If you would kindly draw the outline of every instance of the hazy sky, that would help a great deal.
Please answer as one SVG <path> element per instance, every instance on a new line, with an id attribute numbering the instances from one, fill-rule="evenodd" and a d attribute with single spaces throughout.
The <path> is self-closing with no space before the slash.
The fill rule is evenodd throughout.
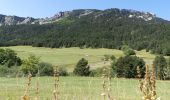
<path id="1" fill-rule="evenodd" d="M 117 8 L 132 9 L 142 11 L 146 11 L 154 13 L 158 16 L 162 18 L 170 20 L 170 0 L 0 0 L 0 14 L 10 15 L 14 15 L 26 17 L 29 16 L 39 18 L 49 17 L 60 11 L 64 11 L 76 9 L 85 9 L 89 8 L 98 9 Z"/>

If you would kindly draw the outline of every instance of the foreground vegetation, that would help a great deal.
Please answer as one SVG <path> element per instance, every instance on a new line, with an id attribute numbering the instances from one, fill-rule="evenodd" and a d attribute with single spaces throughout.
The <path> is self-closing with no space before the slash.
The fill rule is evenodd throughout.
<path id="1" fill-rule="evenodd" d="M 59 95 L 61 99 L 62 100 L 101 100 L 102 98 L 101 94 L 102 92 L 102 78 L 98 77 L 99 78 L 89 77 L 60 77 L 59 88 L 60 93 Z M 139 88 L 139 84 L 138 80 L 132 79 L 121 79 L 115 78 L 113 79 L 112 80 L 112 95 L 118 100 L 141 100 L 142 94 Z M 22 97 L 24 93 L 27 80 L 26 78 L 2 78 L 1 76 L 0 81 L 0 99 L 3 100 L 17 100 Z M 41 77 L 39 78 L 40 86 L 40 90 L 39 95 L 41 98 L 41 100 L 51 100 L 53 96 L 54 82 L 53 78 L 51 77 Z M 157 81 L 156 87 L 158 95 L 159 96 L 161 97 L 161 100 L 168 100 L 170 97 L 170 86 L 170 82 L 168 81 Z M 30 94 L 32 96 L 32 100 L 35 96 L 36 88 L 36 84 L 37 78 L 33 78 L 31 83 Z"/>

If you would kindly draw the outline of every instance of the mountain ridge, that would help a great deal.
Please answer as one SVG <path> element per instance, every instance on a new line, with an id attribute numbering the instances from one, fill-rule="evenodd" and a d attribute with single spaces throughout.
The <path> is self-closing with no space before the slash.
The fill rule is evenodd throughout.
<path id="1" fill-rule="evenodd" d="M 111 11 L 124 12 L 128 12 L 129 14 L 128 18 L 136 18 L 134 17 L 141 19 L 146 20 L 144 21 L 149 21 L 155 18 L 160 19 L 162 21 L 168 22 L 168 20 L 165 20 L 156 16 L 155 14 L 148 12 L 139 11 L 130 9 L 124 9 L 113 8 L 109 9 L 102 10 L 92 9 L 78 9 L 70 11 L 65 11 L 61 12 L 63 11 L 57 13 L 53 16 L 51 17 L 41 18 L 25 17 L 21 17 L 14 15 L 15 16 L 7 15 L 0 14 L 0 26 L 5 25 L 12 25 L 29 24 L 46 24 L 56 22 L 58 20 L 59 20 L 64 17 L 69 16 L 69 14 L 75 11 L 82 11 L 82 14 L 84 11 L 84 14 L 79 15 L 79 17 L 87 15 L 91 13 L 93 13 L 93 11 L 97 11 L 104 12 L 111 10 Z"/>
<path id="2" fill-rule="evenodd" d="M 95 9 L 81 9 L 64 12 L 59 13 L 52 17 L 44 19 L 39 19 L 41 23 L 37 22 L 36 24 L 30 24 L 8 25 L 2 25 L 0 28 L 0 46 L 29 45 L 40 47 L 47 47 L 54 48 L 69 47 L 92 48 L 103 48 L 120 49 L 122 45 L 128 45 L 132 48 L 136 50 L 140 50 L 145 49 L 150 52 L 159 54 L 170 55 L 170 25 L 169 21 L 157 17 L 153 14 L 145 12 L 133 11 L 135 10 L 118 9 L 114 8 L 114 9 L 99 10 Z"/>

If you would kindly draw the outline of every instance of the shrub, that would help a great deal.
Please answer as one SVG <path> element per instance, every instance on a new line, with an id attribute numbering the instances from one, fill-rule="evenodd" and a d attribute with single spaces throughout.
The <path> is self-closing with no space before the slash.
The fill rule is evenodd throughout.
<path id="1" fill-rule="evenodd" d="M 132 49 L 127 45 L 123 45 L 121 49 L 124 53 L 126 55 L 135 55 L 136 54 L 134 50 Z"/>
<path id="2" fill-rule="evenodd" d="M 79 60 L 73 72 L 75 75 L 82 76 L 88 76 L 90 73 L 90 69 L 89 71 L 90 67 L 88 64 L 88 61 L 85 59 L 83 58 Z"/>
<path id="3" fill-rule="evenodd" d="M 10 67 L 16 65 L 18 66 L 21 65 L 22 62 L 20 58 L 16 56 L 18 55 L 15 53 L 16 52 L 10 49 L 0 49 L 0 65 L 6 65 L 4 66 Z"/>
<path id="4" fill-rule="evenodd" d="M 115 60 L 117 58 L 113 55 L 109 55 L 105 54 L 103 58 L 100 60 L 104 61 Z"/>
<path id="5" fill-rule="evenodd" d="M 167 62 L 167 78 L 165 78 L 170 80 L 170 56 Z"/>
<path id="6" fill-rule="evenodd" d="M 28 59 L 23 60 L 23 65 L 22 63 L 21 70 L 22 70 L 24 74 L 28 74 L 30 71 L 33 76 L 34 76 L 37 74 L 38 70 L 39 65 L 38 67 L 39 61 L 39 57 L 37 57 L 34 55 L 30 55 L 28 58 Z"/>
<path id="7" fill-rule="evenodd" d="M 64 67 L 59 67 L 59 75 L 62 76 L 68 76 L 69 75 L 66 68 Z"/>
<path id="8" fill-rule="evenodd" d="M 163 55 L 166 56 L 170 56 L 170 48 L 167 48 L 163 49 Z"/>
<path id="9" fill-rule="evenodd" d="M 114 66 L 114 69 L 117 75 L 117 77 L 133 78 L 135 78 L 137 75 L 137 67 L 138 65 L 140 70 L 141 76 L 142 77 L 144 77 L 145 66 L 144 66 L 145 64 L 143 60 L 144 59 L 141 59 L 135 56 L 124 56 L 126 57 L 121 57 L 119 58 Z"/>
<path id="10" fill-rule="evenodd" d="M 40 77 L 41 76 L 52 76 L 53 74 L 53 68 L 52 64 L 44 62 L 42 62 L 38 64 L 39 68 Z"/>
<path id="11" fill-rule="evenodd" d="M 167 76 L 167 63 L 165 58 L 163 57 L 165 56 L 159 55 L 161 56 L 156 56 L 154 62 L 153 62 L 156 67 L 156 75 L 157 79 L 164 80 Z"/>
<path id="12" fill-rule="evenodd" d="M 52 64 L 44 62 L 40 62 L 42 63 L 39 63 L 39 68 L 40 76 L 53 76 L 54 72 L 54 66 Z M 68 73 L 66 69 L 67 68 L 61 67 L 58 68 L 59 74 L 61 76 L 68 76 Z"/>

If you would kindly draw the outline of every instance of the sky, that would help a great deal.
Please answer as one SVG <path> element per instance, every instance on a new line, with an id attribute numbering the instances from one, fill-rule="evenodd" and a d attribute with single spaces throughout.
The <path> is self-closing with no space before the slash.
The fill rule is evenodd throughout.
<path id="1" fill-rule="evenodd" d="M 98 9 L 102 10 L 110 8 L 130 9 L 141 11 L 154 13 L 155 14 L 159 17 L 163 18 L 167 20 L 170 20 L 170 0 L 0 0 L 0 14 L 9 15 L 14 15 L 24 17 L 28 17 L 41 18 L 50 17 L 57 13 L 57 12 L 64 11 L 69 11 L 75 9 Z"/>

